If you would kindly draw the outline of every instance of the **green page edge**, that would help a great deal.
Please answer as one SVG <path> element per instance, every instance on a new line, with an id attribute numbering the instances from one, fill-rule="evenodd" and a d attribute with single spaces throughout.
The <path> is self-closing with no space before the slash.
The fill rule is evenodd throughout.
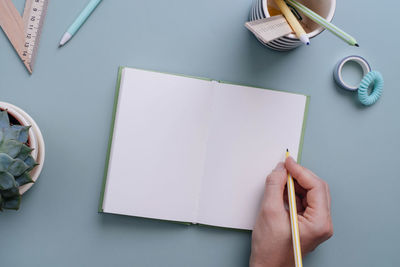
<path id="1" fill-rule="evenodd" d="M 299 148 L 298 154 L 297 161 L 300 165 L 302 158 L 302 156 L 303 148 L 305 132 L 306 128 L 306 124 L 308 116 L 310 99 L 311 98 L 310 96 L 306 96 L 306 103 L 303 118 L 302 132 L 301 132 Z"/>
<path id="2" fill-rule="evenodd" d="M 129 67 L 124 67 L 120 66 L 118 70 L 118 74 L 115 92 L 114 98 L 113 111 L 109 137 L 108 144 L 106 159 L 100 198 L 98 212 L 103 212 L 103 207 L 104 195 L 109 165 L 110 154 L 111 150 L 112 142 L 114 131 L 115 121 L 119 95 L 122 72 L 123 68 L 131 68 Z M 308 115 L 310 96 L 302 94 L 290 92 L 282 90 L 268 89 L 269 90 L 284 92 L 306 96 L 306 103 L 304 112 L 302 130 L 297 160 L 300 164 L 302 154 L 306 124 L 307 119 Z M 148 71 L 167 74 L 203 80 L 209 81 L 213 81 L 213 79 L 193 76 L 187 75 L 164 72 L 155 71 L 151 70 L 145 70 Z M 227 84 L 238 85 L 261 89 L 267 89 L 261 87 L 251 86 L 243 84 L 234 83 L 223 81 L 218 81 L 218 82 Z M 218 228 L 231 229 L 233 228 L 229 228 L 209 225 L 203 224 L 196 224 L 201 225 Z M 190 225 L 193 223 L 187 222 L 168 221 L 168 222 L 181 223 L 186 225 Z M 240 231 L 248 231 L 243 229 L 234 229 Z M 135 68 L 134 69 L 144 70 L 146 69 Z M 151 217 L 146 219 L 152 219 Z M 137 215 L 133 217 L 138 217 Z M 169 220 L 162 220 L 165 221 Z"/>
<path id="3" fill-rule="evenodd" d="M 107 177 L 108 172 L 110 155 L 114 130 L 115 121 L 119 95 L 121 79 L 123 67 L 119 67 L 118 72 L 116 87 L 114 96 L 114 100 L 112 117 L 110 131 L 108 143 L 105 166 L 101 191 L 100 199 L 99 203 L 98 212 L 103 212 L 103 207 L 104 195 Z"/>

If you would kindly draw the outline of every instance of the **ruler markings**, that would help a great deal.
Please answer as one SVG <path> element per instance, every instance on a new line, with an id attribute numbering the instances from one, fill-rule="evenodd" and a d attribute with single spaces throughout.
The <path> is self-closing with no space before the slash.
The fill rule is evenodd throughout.
<path id="1" fill-rule="evenodd" d="M 48 2 L 50 0 L 26 0 L 23 15 L 21 16 L 11 0 L 0 0 L 0 25 L 29 72 L 32 73 L 34 62 L 37 52 L 43 24 L 47 10 Z"/>
<path id="2" fill-rule="evenodd" d="M 38 44 L 39 46 L 40 31 L 43 24 L 43 20 L 46 12 L 45 7 L 47 6 L 48 0 L 26 0 L 29 1 L 33 1 L 25 7 L 30 9 L 23 12 L 27 15 L 26 25 L 25 42 L 25 48 L 23 54 L 30 66 L 32 70 L 33 68 L 34 60 L 36 55 Z"/>

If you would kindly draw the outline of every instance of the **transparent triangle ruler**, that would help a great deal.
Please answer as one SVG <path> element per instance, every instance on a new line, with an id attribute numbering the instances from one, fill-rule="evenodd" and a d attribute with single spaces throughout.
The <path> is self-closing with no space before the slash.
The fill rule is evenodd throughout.
<path id="1" fill-rule="evenodd" d="M 0 26 L 3 30 L 19 56 L 29 72 L 32 73 L 35 60 L 37 53 L 41 33 L 46 13 L 49 0 L 26 0 L 23 14 L 22 17 L 11 0 L 0 0 Z"/>

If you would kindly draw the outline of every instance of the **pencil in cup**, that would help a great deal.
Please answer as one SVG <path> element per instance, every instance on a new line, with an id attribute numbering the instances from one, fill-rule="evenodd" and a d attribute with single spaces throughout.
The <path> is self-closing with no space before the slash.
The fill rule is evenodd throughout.
<path id="1" fill-rule="evenodd" d="M 331 32 L 346 42 L 350 45 L 359 47 L 359 46 L 355 38 L 345 32 L 316 13 L 310 9 L 305 6 L 294 0 L 286 0 L 286 2 L 293 6 L 300 11 L 306 16 L 318 24 Z"/>
<path id="2" fill-rule="evenodd" d="M 275 15 L 279 12 L 280 13 L 279 9 L 276 5 L 274 0 L 253 0 L 253 4 L 249 16 L 251 21 L 267 18 Z M 274 50 L 282 52 L 292 50 L 304 44 L 297 38 L 297 36 L 293 33 L 289 34 L 281 37 L 266 43 L 259 39 L 260 43 L 269 48 Z M 302 0 L 302 3 L 310 7 L 317 12 L 328 21 L 331 21 L 335 13 L 336 7 L 336 0 L 325 0 L 321 1 L 309 0 Z M 305 21 L 303 15 L 303 20 L 305 23 L 305 29 L 307 33 L 310 40 L 318 36 L 325 28 L 315 23 L 310 24 L 311 20 L 307 18 Z"/>
<path id="3" fill-rule="evenodd" d="M 298 223 L 298 219 L 296 203 L 295 187 L 293 179 L 289 173 L 288 172 L 288 177 L 287 186 L 290 216 L 291 225 L 292 239 L 294 255 L 295 265 L 297 267 L 302 267 L 302 258 L 300 238 L 299 231 Z M 286 153 L 286 158 L 290 157 L 289 151 L 287 148 Z"/>
<path id="4" fill-rule="evenodd" d="M 295 33 L 298 39 L 299 37 L 300 41 L 307 45 L 310 45 L 310 41 L 307 35 L 307 34 L 299 22 L 290 9 L 287 5 L 283 0 L 274 0 L 283 14 L 289 24 Z"/>

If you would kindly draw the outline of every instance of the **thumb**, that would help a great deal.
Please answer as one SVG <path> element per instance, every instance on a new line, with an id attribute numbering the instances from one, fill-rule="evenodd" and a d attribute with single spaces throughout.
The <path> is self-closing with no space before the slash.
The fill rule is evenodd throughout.
<path id="1" fill-rule="evenodd" d="M 279 163 L 267 178 L 266 182 L 266 186 L 264 196 L 264 203 L 270 207 L 274 209 L 284 209 L 284 202 L 283 197 L 285 186 L 287 182 L 287 172 L 285 168 L 283 163 Z"/>

